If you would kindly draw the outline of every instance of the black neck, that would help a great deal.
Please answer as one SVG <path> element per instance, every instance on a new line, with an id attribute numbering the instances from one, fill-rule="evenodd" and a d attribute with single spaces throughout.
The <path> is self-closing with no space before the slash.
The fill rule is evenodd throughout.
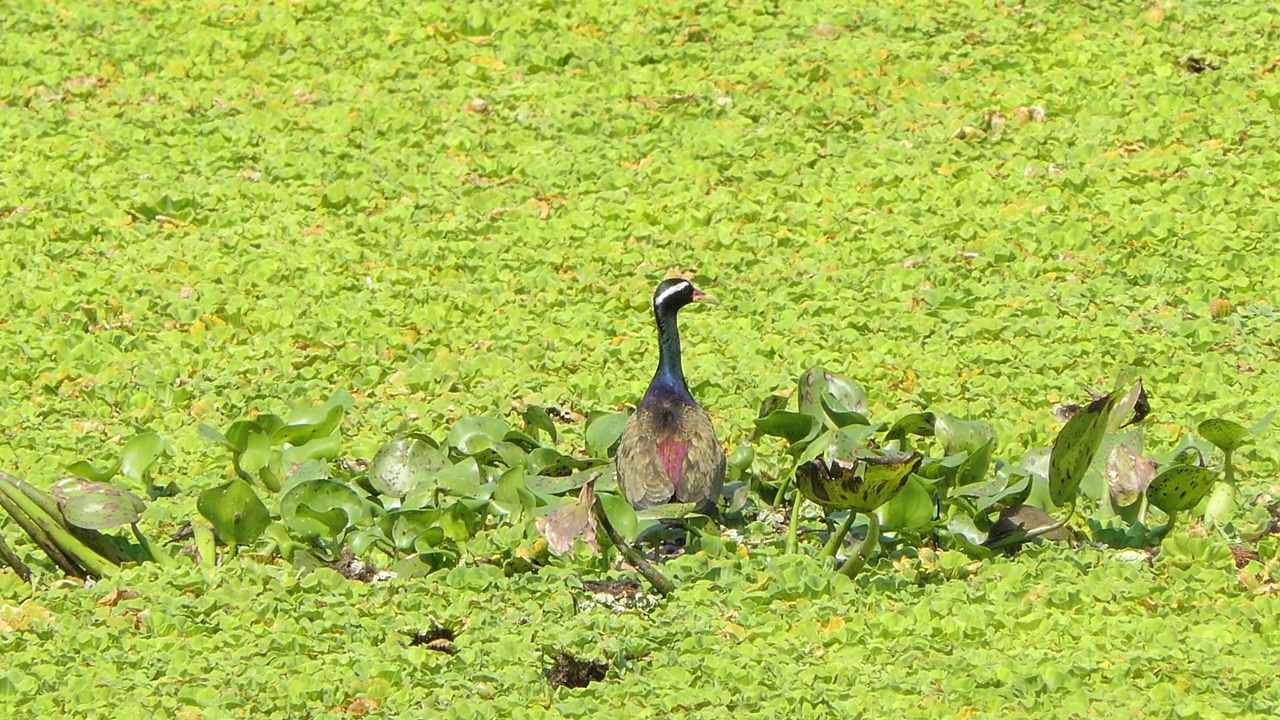
<path id="1" fill-rule="evenodd" d="M 682 400 L 691 404 L 695 404 L 686 384 L 682 368 L 680 339 L 676 316 L 679 309 L 663 306 L 655 306 L 655 316 L 659 338 L 659 360 L 657 369 L 643 401 L 653 397 L 663 397 Z"/>

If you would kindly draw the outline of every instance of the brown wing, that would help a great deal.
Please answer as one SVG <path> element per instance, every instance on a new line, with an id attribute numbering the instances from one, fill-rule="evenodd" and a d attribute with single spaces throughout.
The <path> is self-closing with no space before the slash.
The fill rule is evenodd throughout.
<path id="1" fill-rule="evenodd" d="M 723 483 L 725 459 L 709 417 L 701 408 L 670 400 L 641 406 L 630 419 L 621 437 L 617 455 L 617 472 L 622 493 L 635 508 L 642 509 L 674 501 L 696 503 L 705 511 L 719 498 Z"/>

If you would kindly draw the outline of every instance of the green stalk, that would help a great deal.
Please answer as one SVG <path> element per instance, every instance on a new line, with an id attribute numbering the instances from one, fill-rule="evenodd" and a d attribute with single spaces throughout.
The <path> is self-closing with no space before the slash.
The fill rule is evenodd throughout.
<path id="1" fill-rule="evenodd" d="M 81 528 L 69 524 L 65 520 L 55 498 L 50 494 L 26 482 L 9 476 L 8 481 L 19 489 L 41 509 L 65 529 L 95 552 L 114 564 L 119 565 L 129 561 L 129 558 L 111 538 L 97 530 Z"/>
<path id="2" fill-rule="evenodd" d="M 201 522 L 196 521 L 192 525 L 199 565 L 206 568 L 216 568 L 216 539 L 211 527 Z"/>
<path id="3" fill-rule="evenodd" d="M 805 500 L 798 492 L 795 495 L 795 500 L 792 508 L 786 545 L 786 551 L 791 554 L 798 552 L 798 526 L 801 506 Z"/>
<path id="4" fill-rule="evenodd" d="M 817 557 L 818 561 L 824 561 L 835 557 L 845 538 L 848 534 L 857 515 L 856 511 L 850 510 L 846 518 L 841 525 L 835 532 L 831 534 L 827 543 Z"/>
<path id="5" fill-rule="evenodd" d="M 866 514 L 868 518 L 867 534 L 863 540 L 856 546 L 851 554 L 840 568 L 839 572 L 852 579 L 861 571 L 870 557 L 875 553 L 879 546 L 880 530 L 878 515 L 873 511 Z"/>
<path id="6" fill-rule="evenodd" d="M 0 477 L 0 506 L 60 569 L 68 575 L 81 578 L 85 577 L 85 572 L 54 540 L 49 534 L 20 508 L 10 497 L 8 493 L 13 488 L 10 483 Z"/>
<path id="7" fill-rule="evenodd" d="M 131 523 L 131 528 L 134 535 L 139 544 L 151 559 L 163 567 L 174 568 L 178 566 L 177 562 L 167 551 L 152 544 L 148 538 L 141 532 L 136 523 Z"/>
<path id="8" fill-rule="evenodd" d="M 784 499 L 784 495 L 790 486 L 791 477 L 785 475 L 772 503 L 773 508 L 780 506 Z"/>
<path id="9" fill-rule="evenodd" d="M 31 580 L 31 571 L 21 560 L 17 555 L 4 540 L 0 535 L 0 559 L 6 564 L 13 569 L 18 576 L 25 582 L 29 583 Z"/>
<path id="10" fill-rule="evenodd" d="M 11 502 L 16 505 L 67 555 L 77 564 L 90 574 L 99 578 L 110 576 L 117 567 L 98 554 L 65 529 L 54 519 L 42 511 L 39 506 L 12 484 L 7 482 L 0 482 L 0 491 L 6 494 Z"/>

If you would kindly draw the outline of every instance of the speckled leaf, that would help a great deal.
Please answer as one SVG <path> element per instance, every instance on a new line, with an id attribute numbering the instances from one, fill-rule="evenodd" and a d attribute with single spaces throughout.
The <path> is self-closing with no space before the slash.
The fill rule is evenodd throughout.
<path id="1" fill-rule="evenodd" d="M 902 489 L 912 471 L 918 467 L 923 458 L 918 452 L 907 455 L 884 457 L 863 457 L 851 462 L 818 458 L 796 467 L 797 487 L 805 497 L 829 510 L 844 509 L 869 512 L 886 502 Z"/>
<path id="2" fill-rule="evenodd" d="M 368 467 L 368 481 L 379 493 L 401 498 L 430 479 L 432 475 L 443 469 L 449 463 L 443 450 L 428 443 L 414 438 L 402 438 L 384 444 L 377 452 Z"/>
<path id="3" fill-rule="evenodd" d="M 1249 430 L 1239 424 L 1227 419 L 1219 418 L 1213 418 L 1201 422 L 1197 429 L 1198 434 L 1223 451 L 1233 451 L 1246 443 L 1250 435 Z"/>
<path id="4" fill-rule="evenodd" d="M 140 514 L 145 508 L 143 501 L 131 493 L 107 484 L 88 481 L 81 478 L 65 478 L 54 485 L 52 492 L 67 523 L 80 528 L 96 530 L 108 529 L 136 522 L 140 519 Z"/>
<path id="5" fill-rule="evenodd" d="M 1092 402 L 1082 409 L 1065 424 L 1055 440 L 1049 461 L 1049 491 L 1052 502 L 1057 505 L 1063 505 L 1074 497 L 1104 438 L 1110 412 L 1120 397 L 1114 393 Z"/>
<path id="6" fill-rule="evenodd" d="M 1175 465 L 1165 470 L 1153 479 L 1147 489 L 1147 496 L 1150 503 L 1167 513 L 1183 511 L 1195 507 L 1209 492 L 1218 479 L 1217 475 L 1208 469 L 1191 465 Z"/>

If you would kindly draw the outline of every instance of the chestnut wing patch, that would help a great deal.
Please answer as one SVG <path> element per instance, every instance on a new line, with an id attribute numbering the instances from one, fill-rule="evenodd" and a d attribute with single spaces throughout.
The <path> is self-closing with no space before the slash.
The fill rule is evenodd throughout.
<path id="1" fill-rule="evenodd" d="M 673 487 L 678 489 L 681 485 L 683 479 L 685 464 L 688 455 L 689 447 L 688 442 L 669 438 L 665 438 L 657 443 L 656 448 L 657 457 L 665 473 L 670 480 Z"/>

